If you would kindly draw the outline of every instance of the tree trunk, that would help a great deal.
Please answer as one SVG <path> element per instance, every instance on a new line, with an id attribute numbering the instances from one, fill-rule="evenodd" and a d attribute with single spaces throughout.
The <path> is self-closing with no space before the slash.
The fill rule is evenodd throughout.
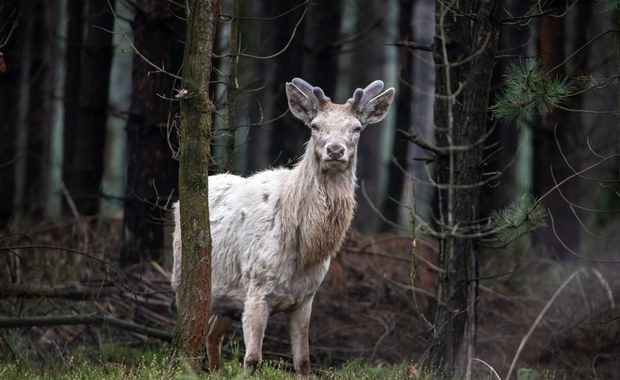
<path id="1" fill-rule="evenodd" d="M 74 143 L 77 138 L 79 108 L 78 103 L 80 96 L 81 58 L 82 47 L 84 43 L 83 38 L 84 16 L 85 2 L 78 0 L 69 0 L 68 5 L 67 46 L 65 59 L 66 65 L 66 74 L 64 86 L 64 115 L 63 138 L 63 180 L 72 177 L 73 173 L 73 159 Z M 66 214 L 71 215 L 71 210 L 67 199 L 63 200 L 63 209 Z"/>
<path id="2" fill-rule="evenodd" d="M 481 217 L 487 217 L 495 210 L 503 209 L 511 202 L 523 195 L 531 193 L 531 174 L 529 169 L 524 171 L 523 167 L 529 168 L 529 156 L 524 153 L 530 150 L 531 143 L 529 138 L 531 131 L 527 128 L 517 128 L 509 123 L 499 121 L 497 127 L 492 131 L 487 145 L 491 146 L 495 144 L 496 148 L 491 149 L 492 156 L 488 160 L 485 171 L 492 173 L 501 172 L 501 178 L 488 186 L 482 187 L 481 208 Z M 492 90 L 491 99 L 496 99 L 503 89 L 504 83 L 503 76 L 509 66 L 513 63 L 516 56 L 526 57 L 536 42 L 531 40 L 527 43 L 522 43 L 523 27 L 511 25 L 503 28 L 500 40 L 500 49 L 512 52 L 497 60 L 492 81 Z M 506 5 L 508 13 L 513 15 L 524 14 L 530 9 L 530 4 L 518 1 L 508 1 Z M 517 162 L 512 163 L 516 158 Z"/>
<path id="3" fill-rule="evenodd" d="M 404 181 L 406 177 L 402 171 L 407 169 L 408 163 L 406 159 L 408 144 L 407 140 L 401 136 L 395 134 L 392 146 L 392 159 L 389 164 L 387 174 L 388 182 L 386 199 L 382 207 L 384 218 L 398 224 L 401 197 L 404 189 Z M 398 50 L 399 58 L 399 76 L 401 83 L 399 87 L 396 109 L 396 127 L 409 131 L 411 127 L 411 110 L 413 102 L 412 80 L 413 68 L 413 52 L 409 48 L 402 46 Z M 399 25 L 399 41 L 410 41 L 412 36 L 411 22 L 413 13 L 414 0 L 400 0 Z M 391 226 L 384 224 L 383 230 L 390 230 Z"/>
<path id="4" fill-rule="evenodd" d="M 13 215 L 13 204 L 15 193 L 15 164 L 17 157 L 15 142 L 18 131 L 18 122 L 16 110 L 18 108 L 20 69 L 24 67 L 22 54 L 26 48 L 20 35 L 23 31 L 23 27 L 20 29 L 16 29 L 9 39 L 8 31 L 3 32 L 8 34 L 0 35 L 0 40 L 6 41 L 5 46 L 1 47 L 0 51 L 3 55 L 5 72 L 0 72 L 0 112 L 0 135 L 4 137 L 0 142 L 0 174 L 3 184 L 0 188 L 0 229 L 4 230 Z M 10 13 L 19 11 L 20 2 L 16 0 L 6 0 L 4 4 L 4 8 L 0 13 L 0 24 L 6 23 L 11 26 Z"/>
<path id="5" fill-rule="evenodd" d="M 62 179 L 64 108 L 64 89 L 66 73 L 66 59 L 68 12 L 68 0 L 56 0 L 51 2 L 50 18 L 53 22 L 53 36 L 47 48 L 48 54 L 53 63 L 50 69 L 50 76 L 48 83 L 50 97 L 49 102 L 49 152 L 47 156 L 46 168 L 47 172 L 44 197 L 45 201 L 45 214 L 51 216 L 61 216 L 62 196 Z"/>
<path id="6" fill-rule="evenodd" d="M 309 133 L 307 128 L 301 125 L 295 117 L 288 113 L 288 103 L 284 89 L 284 84 L 296 77 L 302 75 L 303 59 L 303 45 L 305 16 L 296 31 L 295 27 L 302 16 L 301 9 L 270 22 L 274 30 L 274 36 L 271 47 L 273 52 L 281 50 L 288 42 L 294 32 L 295 36 L 285 51 L 274 58 L 275 66 L 274 74 L 269 82 L 271 102 L 273 102 L 273 106 L 271 118 L 276 120 L 272 123 L 270 163 L 276 165 L 292 165 L 303 152 L 303 145 Z M 291 2 L 278 1 L 267 3 L 271 5 L 271 15 L 279 15 L 291 9 Z"/>
<path id="7" fill-rule="evenodd" d="M 306 49 L 303 55 L 303 79 L 315 86 L 321 87 L 327 96 L 335 96 L 338 77 L 338 55 L 340 47 L 335 44 L 337 37 L 340 33 L 343 8 L 343 0 L 318 0 L 310 3 L 305 23 L 304 38 L 304 45 Z"/>
<path id="8" fill-rule="evenodd" d="M 410 133 L 417 135 L 419 139 L 430 144 L 434 144 L 434 124 L 433 115 L 435 83 L 435 71 L 432 52 L 422 51 L 414 51 L 415 58 L 412 63 L 413 68 L 412 81 L 414 88 L 412 96 Z M 400 221 L 407 221 L 410 217 L 410 211 L 415 206 L 411 204 L 412 198 L 408 195 L 415 191 L 416 211 L 419 217 L 425 219 L 430 215 L 433 194 L 436 190 L 431 186 L 434 167 L 431 153 L 415 144 L 409 144 L 407 154 L 408 172 L 414 180 L 409 183 L 405 183 L 406 188 L 402 200 L 404 205 L 400 215 Z M 433 44 L 435 19 L 434 14 L 435 5 L 433 0 L 415 0 L 412 19 L 413 41 L 429 47 Z M 397 128 L 404 129 L 404 125 L 397 123 Z M 410 188 L 415 185 L 415 189 Z"/>
<path id="9" fill-rule="evenodd" d="M 159 194 L 166 199 L 175 185 L 176 163 L 171 157 L 166 131 L 170 117 L 176 113 L 176 104 L 162 98 L 158 95 L 173 96 L 172 90 L 175 85 L 175 79 L 167 73 L 175 74 L 179 71 L 183 36 L 183 23 L 178 16 L 183 10 L 175 7 L 172 3 L 158 0 L 139 0 L 138 9 L 133 22 L 134 44 L 139 53 L 151 62 L 165 69 L 168 73 L 158 72 L 136 53 L 133 63 L 131 104 L 129 119 L 127 125 L 127 158 L 126 177 L 127 185 L 124 216 L 124 243 L 120 260 L 122 266 L 128 265 L 147 259 L 160 259 L 163 243 L 163 232 L 162 223 L 155 219 L 162 218 L 156 205 L 160 206 Z"/>
<path id="10" fill-rule="evenodd" d="M 350 88 L 364 87 L 373 81 L 384 77 L 385 51 L 387 38 L 385 25 L 387 21 L 387 4 L 382 0 L 371 0 L 361 3 L 355 3 L 356 8 L 356 33 L 360 33 L 360 40 L 352 57 L 352 65 L 364 64 L 362 68 L 351 71 Z M 384 189 L 382 177 L 386 168 L 382 159 L 382 153 L 385 132 L 382 125 L 374 125 L 366 128 L 360 140 L 358 150 L 358 187 L 357 196 L 359 206 L 353 223 L 355 227 L 366 232 L 376 232 L 380 223 L 380 219 L 373 207 L 381 208 L 380 200 Z"/>
<path id="11" fill-rule="evenodd" d="M 99 214 L 103 217 L 115 217 L 119 211 L 123 212 L 126 183 L 125 179 L 126 157 L 126 145 L 127 141 L 125 130 L 127 124 L 131 101 L 132 83 L 132 68 L 133 56 L 127 52 L 131 51 L 131 45 L 121 33 L 131 30 L 130 21 L 134 16 L 134 8 L 129 4 L 123 1 L 117 1 L 115 7 L 115 12 L 118 18 L 115 20 L 113 41 L 114 51 L 111 65 L 109 93 L 109 112 L 107 120 L 106 146 L 104 156 L 105 164 L 101 188 L 104 197 L 99 204 Z"/>
<path id="12" fill-rule="evenodd" d="M 545 193 L 559 182 L 573 174 L 572 170 L 565 161 L 557 145 L 565 152 L 570 152 L 572 156 L 578 152 L 586 139 L 581 137 L 582 126 L 580 117 L 560 109 L 555 109 L 543 118 L 538 126 L 534 129 L 533 142 L 534 146 L 533 169 L 533 191 L 535 196 L 540 196 Z M 580 240 L 580 227 L 569 206 L 557 190 L 545 197 L 544 205 L 552 215 L 555 224 L 554 229 L 550 228 L 541 229 L 539 233 L 534 235 L 539 246 L 545 247 L 545 256 L 569 260 L 572 256 L 565 246 L 572 250 L 578 247 Z M 539 48 L 541 58 L 547 70 L 556 69 L 548 74 L 555 78 L 564 75 L 566 69 L 562 63 L 565 59 L 566 35 L 564 31 L 565 17 L 559 17 L 564 11 L 565 2 L 561 1 L 554 1 L 550 8 L 556 9 L 555 14 L 541 16 L 539 20 Z M 578 178 L 565 183 L 559 190 L 570 200 L 579 204 L 580 188 L 580 182 Z M 579 170 L 581 165 L 578 159 L 571 163 L 575 170 Z M 558 127 L 557 140 L 554 130 Z M 586 17 L 585 13 L 580 17 Z"/>
<path id="13" fill-rule="evenodd" d="M 65 134 L 65 147 L 63 177 L 67 190 L 72 197 L 79 213 L 83 215 L 97 215 L 98 209 L 101 180 L 103 172 L 103 157 L 105 142 L 106 125 L 108 106 L 108 88 L 112 54 L 112 35 L 109 31 L 113 25 L 113 17 L 108 5 L 114 6 L 114 1 L 102 0 L 87 2 L 87 16 L 79 32 L 84 33 L 85 37 L 80 59 L 80 72 L 77 99 L 77 117 L 75 128 Z M 75 94 L 68 94 L 70 100 Z"/>
<path id="14" fill-rule="evenodd" d="M 283 84 L 295 77 L 302 77 L 310 83 L 323 89 L 328 96 L 334 97 L 338 75 L 337 56 L 339 46 L 333 44 L 339 34 L 343 8 L 343 0 L 328 1 L 320 0 L 288 13 L 295 5 L 287 2 L 276 2 L 261 4 L 258 16 L 266 19 L 277 16 L 273 21 L 256 21 L 251 39 L 259 33 L 263 40 L 247 43 L 257 46 L 266 46 L 261 51 L 251 54 L 266 56 L 281 52 L 271 60 L 252 60 L 259 73 L 274 72 L 266 79 L 261 77 L 256 86 L 267 86 L 260 93 L 260 98 L 256 103 L 260 104 L 260 109 L 254 113 L 254 122 L 268 122 L 267 125 L 253 126 L 248 133 L 250 141 L 247 148 L 247 167 L 249 171 L 261 170 L 272 165 L 292 165 L 303 152 L 303 144 L 307 140 L 309 131 L 287 112 L 288 106 Z"/>
<path id="15" fill-rule="evenodd" d="M 212 67 L 212 55 L 218 16 L 219 5 L 217 0 L 195 0 L 190 2 L 184 54 L 181 88 L 188 91 L 189 96 L 181 99 L 180 156 L 179 187 L 182 234 L 182 264 L 181 285 L 178 291 L 178 318 L 174 334 L 173 345 L 176 351 L 184 353 L 194 371 L 200 372 L 205 354 L 207 326 L 211 297 L 211 242 L 208 203 L 208 168 L 210 152 L 212 117 L 214 107 L 209 96 L 209 78 Z"/>
<path id="16" fill-rule="evenodd" d="M 28 217 L 41 217 L 44 212 L 45 201 L 44 196 L 46 192 L 44 187 L 48 182 L 46 178 L 47 158 L 49 151 L 49 111 L 50 99 L 48 91 L 50 67 L 46 53 L 46 48 L 50 41 L 49 8 L 51 4 L 43 3 L 19 2 L 20 20 L 25 19 L 24 32 L 21 36 L 20 44 L 24 46 L 20 76 L 16 126 L 17 136 L 16 142 L 15 181 L 14 216 L 18 219 L 23 216 Z"/>
<path id="17" fill-rule="evenodd" d="M 437 232 L 441 234 L 439 258 L 441 269 L 437 296 L 438 300 L 435 332 L 424 362 L 425 366 L 441 371 L 443 378 L 453 378 L 460 369 L 470 376 L 469 366 L 474 355 L 476 320 L 477 267 L 476 224 L 478 217 L 480 183 L 482 176 L 481 166 L 484 144 L 480 139 L 484 136 L 488 113 L 488 102 L 490 83 L 498 41 L 503 0 L 480 0 L 478 1 L 453 3 L 453 8 L 447 9 L 442 1 L 436 1 L 436 42 L 435 46 L 436 84 L 435 118 L 437 147 L 439 151 L 437 158 L 436 181 L 440 187 L 437 193 L 439 205 L 439 224 Z M 474 20 L 463 15 L 470 15 Z"/>

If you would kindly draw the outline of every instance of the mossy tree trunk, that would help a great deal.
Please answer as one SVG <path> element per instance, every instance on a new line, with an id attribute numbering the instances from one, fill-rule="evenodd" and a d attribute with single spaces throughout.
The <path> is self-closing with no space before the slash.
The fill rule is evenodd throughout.
<path id="1" fill-rule="evenodd" d="M 174 350 L 188 359 L 192 368 L 197 372 L 202 371 L 202 362 L 205 355 L 208 315 L 211 298 L 211 242 L 208 205 L 208 166 L 210 154 L 211 127 L 214 108 L 209 96 L 208 87 L 212 64 L 212 56 L 219 5 L 217 0 L 194 0 L 189 2 L 189 15 L 184 53 L 181 88 L 187 94 L 180 98 L 181 108 L 179 189 L 183 245 L 181 285 L 179 292 L 178 318 L 173 341 Z"/>
<path id="2" fill-rule="evenodd" d="M 449 8 L 443 1 L 436 1 L 436 40 L 434 53 L 436 69 L 436 94 L 434 116 L 436 128 L 437 159 L 436 178 L 439 209 L 438 233 L 441 237 L 439 244 L 439 259 L 442 270 L 439 275 L 436 327 L 424 364 L 440 372 L 443 379 L 462 378 L 461 370 L 465 372 L 465 378 L 470 378 L 469 366 L 474 355 L 476 324 L 477 270 L 477 223 L 479 211 L 485 128 L 488 118 L 488 102 L 490 83 L 497 47 L 501 22 L 500 18 L 504 0 L 478 0 L 469 2 L 453 2 Z"/>

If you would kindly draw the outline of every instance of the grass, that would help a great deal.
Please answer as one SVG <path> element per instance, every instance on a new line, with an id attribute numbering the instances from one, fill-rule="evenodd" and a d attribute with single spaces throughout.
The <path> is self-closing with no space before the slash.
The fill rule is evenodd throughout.
<path id="1" fill-rule="evenodd" d="M 239 379 L 250 378 L 243 368 L 240 358 L 239 349 L 233 349 L 233 358 L 224 361 L 222 369 L 214 374 L 195 375 L 184 362 L 173 364 L 166 348 L 136 351 L 137 350 L 120 346 L 108 346 L 101 349 L 96 359 L 82 350 L 60 362 L 49 363 L 42 365 L 34 360 L 27 361 L 0 362 L 0 379 L 11 380 L 43 379 L 48 380 L 156 380 L 176 379 L 180 380 L 209 379 Z M 313 378 L 338 380 L 351 379 L 407 379 L 430 380 L 435 377 L 419 375 L 412 364 L 404 363 L 389 365 L 373 365 L 360 361 L 352 361 L 338 368 L 313 368 Z M 265 361 L 260 369 L 250 379 L 257 380 L 292 380 L 296 378 L 283 362 Z"/>
<path id="2" fill-rule="evenodd" d="M 50 380 L 100 380 L 177 379 L 238 379 L 249 378 L 239 361 L 227 361 L 218 373 L 212 374 L 196 375 L 184 364 L 172 365 L 169 356 L 162 356 L 141 360 L 136 367 L 121 363 L 107 362 L 90 362 L 75 358 L 69 358 L 65 365 L 60 368 L 42 370 L 33 368 L 20 362 L 0 364 L 0 378 L 8 380 L 43 379 Z M 414 376 L 410 366 L 403 364 L 384 366 L 373 366 L 356 360 L 337 369 L 332 368 L 317 370 L 314 374 L 315 378 L 340 380 L 349 379 L 383 379 L 387 380 L 408 379 L 431 379 L 430 377 Z M 292 380 L 296 378 L 294 373 L 285 369 L 282 363 L 272 362 L 265 362 L 260 369 L 250 378 L 258 380 Z"/>

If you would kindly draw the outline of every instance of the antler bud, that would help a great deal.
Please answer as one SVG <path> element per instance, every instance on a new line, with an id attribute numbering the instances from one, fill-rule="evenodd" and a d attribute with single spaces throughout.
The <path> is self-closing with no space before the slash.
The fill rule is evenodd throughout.
<path id="1" fill-rule="evenodd" d="M 314 103 L 315 101 L 321 104 L 328 102 L 331 99 L 325 95 L 323 90 L 319 87 L 313 86 L 307 82 L 302 79 L 298 78 L 293 78 L 292 82 L 296 87 Z"/>
<path id="2" fill-rule="evenodd" d="M 358 88 L 355 91 L 352 98 L 347 101 L 352 103 L 353 107 L 358 110 L 364 107 L 367 103 L 381 92 L 384 87 L 384 83 L 380 80 L 375 80 L 363 89 Z"/>

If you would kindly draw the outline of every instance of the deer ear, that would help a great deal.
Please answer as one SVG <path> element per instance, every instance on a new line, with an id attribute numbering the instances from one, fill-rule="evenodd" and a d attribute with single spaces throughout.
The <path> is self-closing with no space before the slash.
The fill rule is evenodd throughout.
<path id="1" fill-rule="evenodd" d="M 305 95 L 300 88 L 299 88 L 293 83 L 288 82 L 286 85 L 286 93 L 287 95 L 289 108 L 294 116 L 303 121 L 304 123 L 309 124 L 314 117 L 316 117 L 317 109 L 312 99 Z"/>
<path id="2" fill-rule="evenodd" d="M 365 125 L 377 123 L 384 119 L 395 96 L 395 92 L 394 88 L 391 88 L 371 99 L 363 106 L 359 112 L 359 120 Z"/>

